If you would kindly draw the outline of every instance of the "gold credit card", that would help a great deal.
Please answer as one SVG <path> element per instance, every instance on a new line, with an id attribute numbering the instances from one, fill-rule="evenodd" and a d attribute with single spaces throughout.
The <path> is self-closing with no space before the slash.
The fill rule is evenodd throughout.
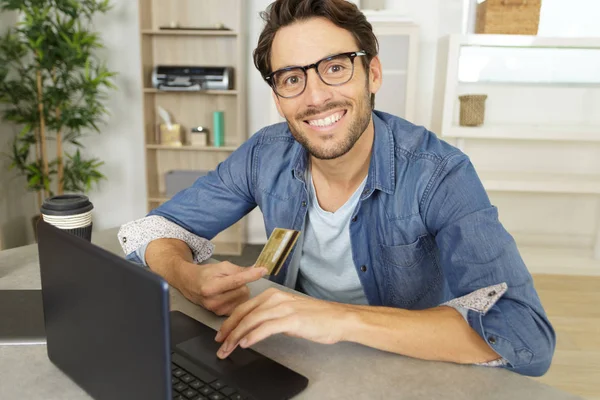
<path id="1" fill-rule="evenodd" d="M 279 228 L 275 228 L 269 238 L 258 258 L 255 264 L 255 267 L 265 267 L 268 271 L 268 275 L 277 275 L 299 236 L 300 232 L 295 230 Z"/>

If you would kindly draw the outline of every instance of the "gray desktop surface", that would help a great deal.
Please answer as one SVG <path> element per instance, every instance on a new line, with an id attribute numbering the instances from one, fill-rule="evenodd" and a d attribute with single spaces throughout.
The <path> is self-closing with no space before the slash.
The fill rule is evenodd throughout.
<path id="1" fill-rule="evenodd" d="M 506 370 L 418 360 L 369 348 L 354 343 L 341 343 L 334 345 L 321 345 L 300 339 L 277 335 L 257 344 L 254 349 L 309 378 L 309 386 L 296 399 L 407 399 L 416 400 L 445 399 L 449 400 L 478 399 L 524 399 L 564 400 L 580 398 Z M 45 345 L 13 346 L 0 346 L 0 399 L 15 399 L 74 400 L 91 398 L 48 361 Z M 40 283 L 37 247 L 33 245 L 0 252 L 0 289 L 40 289 Z M 216 329 L 225 320 L 189 302 L 177 290 L 171 289 L 171 308 L 179 310 Z M 92 241 L 106 249 L 122 255 L 116 236 L 117 229 L 94 233 Z M 289 290 L 263 279 L 250 285 L 253 297 L 271 286 Z"/>
<path id="2" fill-rule="evenodd" d="M 0 290 L 0 344 L 7 345 L 46 344 L 44 324 L 44 319 L 41 294 L 41 290 Z"/>

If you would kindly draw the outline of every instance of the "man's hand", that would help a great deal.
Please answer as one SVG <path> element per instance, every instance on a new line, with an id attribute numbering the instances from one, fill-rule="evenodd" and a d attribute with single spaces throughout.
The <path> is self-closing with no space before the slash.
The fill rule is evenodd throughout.
<path id="1" fill-rule="evenodd" d="M 331 344 L 344 340 L 345 326 L 347 311 L 351 306 L 295 295 L 271 288 L 249 301 L 239 306 L 223 324 L 215 340 L 223 343 L 217 354 L 219 358 L 225 358 L 239 345 L 244 348 L 248 347 L 274 334 L 281 333 L 291 336 L 304 338 L 318 343 Z"/>
<path id="2" fill-rule="evenodd" d="M 228 262 L 215 263 L 217 264 L 198 265 L 191 263 L 187 263 L 184 278 L 180 290 L 187 299 L 211 311 L 220 316 L 229 315 L 239 305 L 247 301 L 250 295 L 247 283 L 255 281 L 264 276 L 268 271 L 264 268 L 251 268 L 241 267 Z"/>

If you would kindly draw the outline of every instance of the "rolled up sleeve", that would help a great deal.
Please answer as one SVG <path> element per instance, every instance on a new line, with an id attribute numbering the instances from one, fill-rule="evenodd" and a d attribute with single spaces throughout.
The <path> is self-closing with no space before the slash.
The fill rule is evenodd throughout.
<path id="1" fill-rule="evenodd" d="M 196 180 L 192 186 L 179 192 L 171 199 L 153 210 L 145 217 L 128 223 L 122 226 L 118 234 L 119 241 L 128 260 L 145 265 L 145 250 L 151 241 L 164 238 L 178 239 L 186 243 L 191 250 L 195 262 L 199 263 L 209 258 L 214 250 L 214 246 L 210 241 L 218 234 L 238 221 L 256 207 L 253 190 L 253 182 L 256 172 L 252 162 L 255 147 L 261 132 L 244 143 L 214 170 Z"/>
<path id="2" fill-rule="evenodd" d="M 453 295 L 457 300 L 451 305 L 463 307 L 466 311 L 466 321 L 501 358 L 498 365 L 524 375 L 541 376 L 548 370 L 554 353 L 556 340 L 555 333 L 542 306 L 531 276 L 520 255 L 514 240 L 499 221 L 497 208 L 492 206 L 481 182 L 468 158 L 463 153 L 456 153 L 444 160 L 430 182 L 430 189 L 423 200 L 422 205 L 428 229 L 435 235 L 441 264 Z M 471 297 L 470 303 L 467 296 L 480 290 L 494 288 L 487 302 L 485 296 Z"/>
<path id="3" fill-rule="evenodd" d="M 145 259 L 145 250 L 150 242 L 157 239 L 169 238 L 181 240 L 186 243 L 192 252 L 193 262 L 200 263 L 208 259 L 212 254 L 214 250 L 214 245 L 209 241 L 192 233 L 163 217 L 154 215 L 142 218 L 138 220 L 132 221 L 122 226 L 119 231 L 118 238 L 124 252 L 127 256 L 128 260 L 142 264 L 147 267 Z"/>

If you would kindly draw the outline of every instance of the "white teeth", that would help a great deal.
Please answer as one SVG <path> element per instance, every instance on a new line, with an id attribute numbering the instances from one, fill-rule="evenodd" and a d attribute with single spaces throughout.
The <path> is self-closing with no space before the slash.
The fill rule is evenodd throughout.
<path id="1" fill-rule="evenodd" d="M 329 126 L 335 123 L 341 119 L 343 115 L 343 112 L 339 112 L 334 114 L 323 119 L 315 120 L 309 120 L 308 122 L 311 126 L 315 126 L 324 127 Z"/>

